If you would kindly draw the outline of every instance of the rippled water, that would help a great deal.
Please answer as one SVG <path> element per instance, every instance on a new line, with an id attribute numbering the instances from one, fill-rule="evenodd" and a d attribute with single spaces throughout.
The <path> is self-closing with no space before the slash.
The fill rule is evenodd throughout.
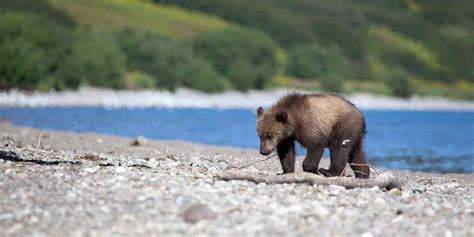
<path id="1" fill-rule="evenodd" d="M 154 108 L 132 109 L 106 109 L 99 107 L 47 107 L 45 108 L 0 108 L 0 117 L 6 118 L 15 124 L 48 129 L 73 131 L 82 132 L 86 131 L 134 137 L 140 135 L 150 138 L 161 139 L 177 139 L 210 144 L 251 148 L 258 148 L 258 140 L 255 130 L 255 113 L 249 110 L 233 109 L 220 110 L 216 109 L 166 109 Z M 474 172 L 474 112 L 400 111 L 370 111 L 364 111 L 366 116 L 368 131 L 365 142 L 365 148 L 369 162 L 381 167 L 400 169 L 445 172 Z M 298 154 L 304 154 L 304 150 L 300 148 Z"/>

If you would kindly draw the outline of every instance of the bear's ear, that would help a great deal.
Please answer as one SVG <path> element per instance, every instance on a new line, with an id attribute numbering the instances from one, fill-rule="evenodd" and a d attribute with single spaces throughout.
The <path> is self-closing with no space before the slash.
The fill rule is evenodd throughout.
<path id="1" fill-rule="evenodd" d="M 259 119 L 262 115 L 264 111 L 265 110 L 261 107 L 260 106 L 257 110 L 257 115 Z"/>
<path id="2" fill-rule="evenodd" d="M 287 112 L 283 111 L 279 111 L 276 115 L 276 120 L 279 122 L 285 123 L 287 122 L 288 116 Z"/>

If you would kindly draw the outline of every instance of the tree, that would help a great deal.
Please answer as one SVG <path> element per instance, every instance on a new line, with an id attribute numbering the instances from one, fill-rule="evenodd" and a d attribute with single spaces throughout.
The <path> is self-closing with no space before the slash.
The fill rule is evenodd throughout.
<path id="1" fill-rule="evenodd" d="M 5 87 L 11 87 L 15 86 L 22 87 L 36 87 L 39 81 L 56 72 L 59 65 L 66 56 L 72 39 L 72 34 L 68 29 L 44 16 L 32 13 L 26 13 L 8 10 L 4 11 L 0 10 L 0 54 L 2 58 L 0 61 L 0 86 Z"/>
<path id="2" fill-rule="evenodd" d="M 343 76 L 347 75 L 348 67 L 348 61 L 336 45 L 325 47 L 318 44 L 311 44 L 309 45 L 299 46 L 293 49 L 290 53 L 290 60 L 289 73 L 294 76 L 307 79 L 313 78 L 314 79 L 330 76 Z"/>
<path id="3" fill-rule="evenodd" d="M 173 90 L 178 86 L 184 86 L 208 92 L 212 92 L 221 91 L 229 86 L 227 79 L 221 76 L 208 61 L 201 58 L 197 58 L 193 53 L 193 49 L 188 42 L 164 37 L 160 35 L 147 33 L 125 28 L 118 36 L 121 47 L 127 56 L 127 64 L 128 70 L 136 70 L 146 72 L 155 78 L 157 86 L 166 89 Z"/>
<path id="4" fill-rule="evenodd" d="M 409 74 L 403 69 L 398 67 L 394 69 L 393 69 L 390 76 L 389 77 L 386 82 L 392 93 L 392 95 L 403 98 L 406 98 L 412 95 L 413 91 L 413 89 L 409 79 Z"/>
<path id="5" fill-rule="evenodd" d="M 279 69 L 281 65 L 278 61 L 276 52 L 278 48 L 274 41 L 262 33 L 251 30 L 245 30 L 238 28 L 217 31 L 205 33 L 196 37 L 194 41 L 194 48 L 196 55 L 210 61 L 216 70 L 230 80 L 234 88 L 244 91 L 252 88 L 263 89 L 271 78 Z"/>
<path id="6" fill-rule="evenodd" d="M 70 88 L 76 88 L 82 84 L 87 84 L 93 86 L 101 87 L 124 88 L 124 82 L 123 77 L 125 69 L 125 59 L 123 54 L 118 47 L 113 36 L 105 32 L 95 32 L 84 28 L 80 28 L 74 32 L 74 42 L 72 46 L 70 55 L 62 62 L 55 76 L 60 84 Z"/>

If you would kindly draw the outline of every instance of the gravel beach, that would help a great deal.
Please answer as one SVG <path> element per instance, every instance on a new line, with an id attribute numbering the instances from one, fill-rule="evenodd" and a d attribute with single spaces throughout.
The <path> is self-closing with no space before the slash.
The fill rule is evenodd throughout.
<path id="1" fill-rule="evenodd" d="M 440 174 L 400 171 L 391 171 L 402 182 L 402 190 L 382 191 L 378 187 L 367 189 L 346 189 L 340 186 L 314 186 L 303 184 L 281 184 L 275 185 L 257 184 L 245 181 L 217 181 L 214 176 L 221 172 L 232 171 L 264 158 L 255 150 L 219 147 L 178 141 L 160 141 L 100 135 L 89 133 L 76 133 L 40 130 L 13 126 L 7 122 L 0 122 L 0 236 L 76 236 L 159 235 L 265 236 L 269 235 L 316 236 L 474 236 L 474 174 Z M 278 157 L 237 170 L 242 172 L 266 174 L 270 175 L 280 172 Z M 328 161 L 323 159 L 322 166 L 327 166 Z M 301 173 L 300 162 L 296 167 Z"/>

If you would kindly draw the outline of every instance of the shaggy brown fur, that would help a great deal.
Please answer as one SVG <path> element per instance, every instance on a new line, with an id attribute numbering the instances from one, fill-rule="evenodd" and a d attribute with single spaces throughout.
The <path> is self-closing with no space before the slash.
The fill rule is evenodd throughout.
<path id="1" fill-rule="evenodd" d="M 307 172 L 320 173 L 326 176 L 339 176 L 344 169 L 347 163 L 362 164 L 368 164 L 365 160 L 362 145 L 366 129 L 364 115 L 350 102 L 338 95 L 329 93 L 313 94 L 302 94 L 294 93 L 280 99 L 277 104 L 265 111 L 260 107 L 257 111 L 258 116 L 257 123 L 257 132 L 260 138 L 260 153 L 267 156 L 276 148 L 284 173 L 294 172 L 295 156 L 295 149 L 294 140 L 298 141 L 303 147 L 307 148 L 307 155 L 303 162 L 303 170 Z M 325 146 L 330 149 L 330 165 L 329 169 L 318 168 Z M 370 170 L 367 166 L 359 166 L 353 165 L 351 166 L 357 178 L 368 178 Z M 349 141 L 343 144 L 345 140 Z"/>

